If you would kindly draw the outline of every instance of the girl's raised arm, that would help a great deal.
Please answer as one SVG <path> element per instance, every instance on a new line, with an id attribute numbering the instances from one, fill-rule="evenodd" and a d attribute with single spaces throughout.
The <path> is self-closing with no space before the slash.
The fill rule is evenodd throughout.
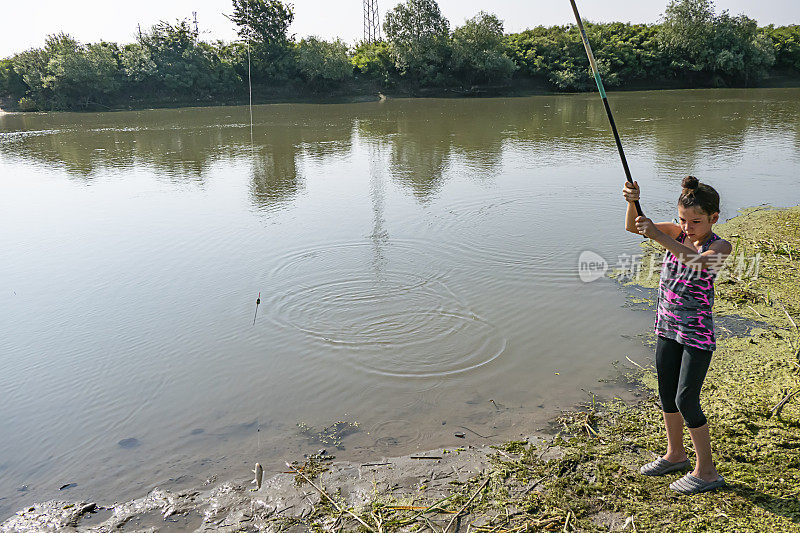
<path id="1" fill-rule="evenodd" d="M 639 201 L 640 190 L 637 182 L 635 180 L 632 184 L 626 181 L 623 190 L 623 195 L 627 203 L 627 207 L 625 221 L 625 230 L 634 233 L 639 233 L 635 225 L 635 220 L 638 215 L 634 202 Z"/>
<path id="2" fill-rule="evenodd" d="M 635 221 L 638 215 L 634 202 L 639 200 L 640 192 L 638 182 L 634 181 L 633 185 L 626 181 L 623 191 L 623 195 L 628 203 L 627 206 L 625 222 L 625 228 L 628 232 L 639 234 Z M 658 223 L 654 223 L 659 230 L 675 240 L 680 234 L 680 226 L 672 222 L 662 222 Z"/>

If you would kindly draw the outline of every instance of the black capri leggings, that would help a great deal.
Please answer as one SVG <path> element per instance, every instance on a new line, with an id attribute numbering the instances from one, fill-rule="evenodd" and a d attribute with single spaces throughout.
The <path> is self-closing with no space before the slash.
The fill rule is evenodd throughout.
<path id="1" fill-rule="evenodd" d="M 674 340 L 658 336 L 656 351 L 656 364 L 660 399 L 663 411 L 667 413 L 680 412 L 688 428 L 697 428 L 706 424 L 707 420 L 700 406 L 699 397 L 702 385 L 711 361 L 712 352 L 684 345 Z"/>

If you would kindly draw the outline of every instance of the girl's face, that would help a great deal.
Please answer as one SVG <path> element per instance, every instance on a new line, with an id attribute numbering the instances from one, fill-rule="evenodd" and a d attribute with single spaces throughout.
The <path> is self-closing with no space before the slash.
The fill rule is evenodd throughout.
<path id="1" fill-rule="evenodd" d="M 707 214 L 699 206 L 694 206 L 687 208 L 681 205 L 678 206 L 679 220 L 679 224 L 682 230 L 692 239 L 702 238 L 710 233 L 713 225 L 719 218 L 719 213 Z"/>

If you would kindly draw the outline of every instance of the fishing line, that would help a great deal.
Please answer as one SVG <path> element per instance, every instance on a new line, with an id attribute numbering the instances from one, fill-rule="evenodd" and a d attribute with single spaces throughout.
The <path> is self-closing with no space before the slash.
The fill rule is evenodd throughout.
<path id="1" fill-rule="evenodd" d="M 633 184 L 633 180 L 631 174 L 618 132 L 600 75 L 589 41 L 577 8 L 575 0 L 570 0 L 577 24 L 588 58 L 593 74 L 607 114 L 627 180 L 629 183 Z M 638 200 L 634 202 L 638 216 L 644 216 Z"/>
<path id="2" fill-rule="evenodd" d="M 247 13 L 248 25 L 246 35 L 246 42 L 248 66 L 248 81 L 249 103 L 250 133 L 250 146 L 251 160 L 254 165 L 255 161 L 254 146 L 253 123 L 252 88 L 251 69 L 250 36 L 252 29 L 252 12 L 250 4 L 245 4 L 247 7 Z M 258 308 L 260 304 L 260 291 L 259 293 L 256 302 L 255 312 L 253 322 L 253 326 L 255 326 L 257 316 Z"/>
<path id="3" fill-rule="evenodd" d="M 253 126 L 252 92 L 251 71 L 250 35 L 252 30 L 251 9 L 248 3 L 248 19 L 249 23 L 248 25 L 246 41 L 248 65 L 248 80 L 249 102 L 250 132 L 251 157 L 255 156 L 254 155 Z"/>
<path id="4" fill-rule="evenodd" d="M 246 43 L 248 67 L 248 84 L 249 106 L 250 132 L 250 146 L 251 162 L 255 164 L 253 124 L 252 87 L 251 64 L 250 37 L 252 29 L 252 9 L 249 3 L 246 3 L 248 24 L 246 35 Z M 260 488 L 261 480 L 258 470 L 262 467 L 257 463 L 253 472 L 256 477 L 258 488 Z M 257 419 L 257 453 L 260 454 L 260 424 Z M 255 326 L 258 310 L 260 303 L 260 291 L 257 298 L 253 322 L 253 326 Z"/>

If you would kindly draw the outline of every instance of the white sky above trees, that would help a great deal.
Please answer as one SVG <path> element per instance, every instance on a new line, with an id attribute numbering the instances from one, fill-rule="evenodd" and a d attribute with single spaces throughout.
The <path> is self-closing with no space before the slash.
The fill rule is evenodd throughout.
<path id="1" fill-rule="evenodd" d="M 179 18 L 190 17 L 196 10 L 202 39 L 207 40 L 222 39 L 228 41 L 235 39 L 234 25 L 222 14 L 232 12 L 231 2 L 226 0 L 137 0 L 130 2 L 87 0 L 32 0 L 28 1 L 8 0 L 0 11 L 0 58 L 34 47 L 42 46 L 46 35 L 63 31 L 84 43 L 104 40 L 125 43 L 133 41 L 138 23 L 144 30 L 161 20 L 172 22 Z M 438 0 L 441 9 L 453 28 L 482 10 L 494 13 L 503 21 L 507 32 L 517 32 L 533 26 L 571 23 L 572 13 L 568 0 Z M 295 20 L 289 31 L 299 39 L 311 34 L 330 40 L 338 36 L 351 45 L 362 38 L 362 0 L 294 0 Z M 656 22 L 663 12 L 668 0 L 579 0 L 578 5 L 583 17 L 593 21 Z M 716 0 L 717 12 L 728 9 L 733 15 L 744 13 L 762 25 L 773 23 L 777 25 L 800 24 L 800 0 Z M 386 12 L 397 4 L 400 0 L 378 0 L 382 21 Z"/>

